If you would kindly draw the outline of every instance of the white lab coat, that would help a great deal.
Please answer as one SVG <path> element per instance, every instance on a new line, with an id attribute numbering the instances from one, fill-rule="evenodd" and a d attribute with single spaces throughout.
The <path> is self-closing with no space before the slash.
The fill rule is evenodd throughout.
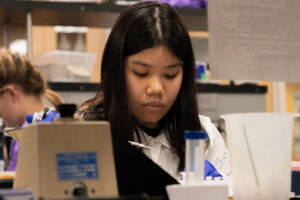
<path id="1" fill-rule="evenodd" d="M 142 150 L 146 155 L 167 172 L 175 178 L 178 179 L 180 178 L 180 174 L 178 173 L 177 168 L 179 161 L 177 155 L 172 152 L 171 147 L 166 138 L 164 132 L 167 130 L 162 130 L 158 136 L 154 138 L 146 134 L 144 131 L 140 130 L 141 135 L 141 143 L 145 145 L 150 148 L 143 148 Z M 202 126 L 207 133 L 210 141 L 208 146 L 205 152 L 205 159 L 212 163 L 217 170 L 222 174 L 224 178 L 230 177 L 231 171 L 229 161 L 229 154 L 223 139 L 221 135 L 217 129 L 212 123 L 209 117 L 207 117 L 200 115 L 199 118 Z M 137 141 L 137 138 L 134 139 Z"/>

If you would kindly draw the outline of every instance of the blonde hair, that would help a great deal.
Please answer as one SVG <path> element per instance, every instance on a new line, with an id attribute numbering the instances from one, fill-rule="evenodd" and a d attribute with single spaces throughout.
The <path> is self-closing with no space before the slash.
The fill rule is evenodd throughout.
<path id="1" fill-rule="evenodd" d="M 30 94 L 41 98 L 43 94 L 51 104 L 56 107 L 59 104 L 63 102 L 62 98 L 55 92 L 47 88 L 46 83 L 38 67 L 32 63 L 29 59 L 14 52 L 5 48 L 1 48 L 0 51 L 0 89 L 9 84 L 14 84 L 19 86 L 25 94 Z"/>

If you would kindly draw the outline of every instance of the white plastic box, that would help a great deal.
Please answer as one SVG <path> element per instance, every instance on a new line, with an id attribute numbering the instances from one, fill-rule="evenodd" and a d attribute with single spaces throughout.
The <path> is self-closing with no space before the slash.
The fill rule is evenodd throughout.
<path id="1" fill-rule="evenodd" d="M 93 70 L 93 66 L 96 58 L 95 54 L 71 51 L 56 50 L 51 52 L 38 56 L 33 59 L 33 63 L 37 64 L 40 68 L 43 75 L 47 81 L 58 82 L 91 82 L 91 77 Z"/>
<path id="2" fill-rule="evenodd" d="M 221 115 L 225 122 L 225 127 L 227 138 L 227 142 L 231 164 L 232 174 L 231 176 L 233 185 L 233 196 L 235 200 L 286 200 L 290 199 L 291 183 L 291 169 L 292 147 L 292 141 L 294 125 L 294 119 L 295 115 L 291 113 L 265 113 L 240 113 Z"/>

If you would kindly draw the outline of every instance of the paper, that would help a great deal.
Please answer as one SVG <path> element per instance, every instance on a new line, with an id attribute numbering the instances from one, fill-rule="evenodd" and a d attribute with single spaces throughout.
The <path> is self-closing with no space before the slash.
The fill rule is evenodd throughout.
<path id="1" fill-rule="evenodd" d="M 248 1 L 234 0 L 208 0 L 208 24 L 210 36 L 209 39 L 209 59 L 212 78 L 216 79 L 247 80 L 263 80 L 276 81 L 299 82 L 300 66 L 300 58 L 299 54 L 300 50 L 300 1 L 296 0 L 277 1 L 273 0 L 252 0 Z"/>

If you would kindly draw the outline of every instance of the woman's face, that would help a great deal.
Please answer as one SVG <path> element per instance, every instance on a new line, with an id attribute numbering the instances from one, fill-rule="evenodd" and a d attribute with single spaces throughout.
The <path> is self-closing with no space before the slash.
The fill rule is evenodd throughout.
<path id="1" fill-rule="evenodd" d="M 125 78 L 126 80 L 129 108 L 131 112 L 135 117 L 140 125 L 150 128 L 154 128 L 158 126 L 158 122 L 165 116 L 174 103 L 180 90 L 183 76 L 183 64 L 169 49 L 164 46 L 158 46 L 158 47 L 147 49 L 133 55 L 127 57 L 125 63 Z"/>

